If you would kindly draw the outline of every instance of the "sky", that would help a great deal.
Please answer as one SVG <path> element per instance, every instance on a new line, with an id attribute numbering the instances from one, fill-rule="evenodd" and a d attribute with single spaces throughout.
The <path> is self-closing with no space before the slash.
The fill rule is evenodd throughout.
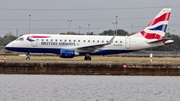
<path id="1" fill-rule="evenodd" d="M 14 35 L 18 36 L 23 34 L 32 33 L 47 33 L 52 34 L 65 33 L 71 31 L 78 33 L 82 33 L 93 32 L 94 34 L 98 34 L 106 30 L 112 29 L 113 30 L 116 28 L 114 23 L 117 21 L 118 22 L 117 27 L 119 29 L 123 29 L 129 32 L 129 33 L 134 32 L 138 32 L 144 29 L 153 18 L 159 13 L 161 9 L 166 8 L 172 8 L 172 12 L 168 28 L 168 32 L 175 34 L 180 35 L 180 16 L 179 12 L 180 6 L 180 0 L 0 0 L 0 36 L 4 36 L 5 34 L 10 32 Z"/>

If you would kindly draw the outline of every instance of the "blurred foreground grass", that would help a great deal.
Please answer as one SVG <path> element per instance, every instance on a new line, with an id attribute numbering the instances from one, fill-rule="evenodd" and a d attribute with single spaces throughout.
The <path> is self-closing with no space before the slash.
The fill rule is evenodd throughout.
<path id="1" fill-rule="evenodd" d="M 108 57 L 104 56 L 106 57 L 100 56 L 92 56 L 92 60 L 87 62 L 90 62 L 118 62 L 135 62 L 148 63 L 150 62 L 150 58 L 148 57 L 143 57 L 145 58 L 141 57 Z M 73 62 L 86 62 L 88 61 L 84 61 L 84 56 L 76 57 L 67 59 L 61 58 L 57 56 L 30 56 L 31 60 L 28 60 L 29 61 L 32 62 L 58 62 L 62 61 Z M 164 58 L 159 58 L 156 57 L 152 58 L 153 63 L 178 63 L 180 62 L 180 58 L 170 58 L 168 57 Z M 27 58 L 24 56 L 6 56 L 6 58 L 8 62 L 12 61 L 27 61 L 27 60 L 24 60 Z M 0 61 L 4 61 L 4 56 L 0 56 Z"/>

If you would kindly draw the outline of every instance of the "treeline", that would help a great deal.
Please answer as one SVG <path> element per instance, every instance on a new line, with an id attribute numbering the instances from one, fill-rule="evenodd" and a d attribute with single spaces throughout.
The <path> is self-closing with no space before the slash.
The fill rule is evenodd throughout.
<path id="1" fill-rule="evenodd" d="M 7 33 L 4 37 L 0 37 L 0 46 L 5 46 L 9 43 L 17 38 L 18 37 L 16 37 L 10 32 L 11 33 Z"/>
<path id="2" fill-rule="evenodd" d="M 170 45 L 167 45 L 153 48 L 147 49 L 145 50 L 154 51 L 180 51 L 180 37 L 177 35 L 175 35 L 168 33 L 167 32 L 165 37 L 172 38 L 174 41 L 174 43 Z M 124 36 L 134 34 L 134 33 L 129 34 L 128 32 L 122 29 L 118 29 L 116 33 L 114 30 L 106 30 L 99 34 L 100 35 L 112 36 L 113 35 L 117 33 L 117 36 Z M 11 33 L 7 33 L 4 37 L 0 37 L 0 46 L 4 46 L 6 45 L 10 42 L 16 39 L 18 37 L 16 37 Z"/>

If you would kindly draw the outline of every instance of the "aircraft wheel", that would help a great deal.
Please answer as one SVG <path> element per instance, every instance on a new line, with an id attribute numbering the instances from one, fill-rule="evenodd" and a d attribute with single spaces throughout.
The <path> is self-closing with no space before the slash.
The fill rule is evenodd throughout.
<path id="1" fill-rule="evenodd" d="M 30 60 L 30 57 L 26 57 L 26 60 Z"/>
<path id="2" fill-rule="evenodd" d="M 89 56 L 87 57 L 85 56 L 84 60 L 91 60 L 91 57 Z"/>

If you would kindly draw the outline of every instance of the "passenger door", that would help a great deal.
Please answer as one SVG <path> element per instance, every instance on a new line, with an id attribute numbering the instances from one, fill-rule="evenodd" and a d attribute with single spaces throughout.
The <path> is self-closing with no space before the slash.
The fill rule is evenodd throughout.
<path id="1" fill-rule="evenodd" d="M 130 49 L 131 45 L 131 40 L 129 36 L 126 36 L 125 41 L 125 45 L 126 49 Z"/>
<path id="2" fill-rule="evenodd" d="M 36 38 L 32 39 L 35 40 L 31 42 L 32 47 L 36 47 L 37 45 L 37 39 Z M 33 37 L 35 37 L 34 34 Z"/>

